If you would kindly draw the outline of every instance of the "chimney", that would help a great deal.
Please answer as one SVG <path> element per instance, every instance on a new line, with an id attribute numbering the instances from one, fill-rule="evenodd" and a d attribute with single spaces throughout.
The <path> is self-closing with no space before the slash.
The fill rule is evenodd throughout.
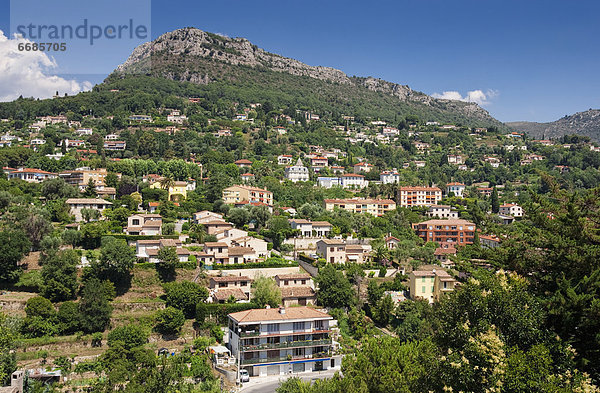
<path id="1" fill-rule="evenodd" d="M 279 309 L 279 313 L 283 315 L 285 314 L 285 307 L 280 307 Z"/>

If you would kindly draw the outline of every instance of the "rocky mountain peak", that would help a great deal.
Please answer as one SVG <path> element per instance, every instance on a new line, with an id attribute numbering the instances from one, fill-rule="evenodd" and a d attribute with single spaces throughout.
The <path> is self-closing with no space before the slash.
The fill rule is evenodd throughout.
<path id="1" fill-rule="evenodd" d="M 488 112 L 474 103 L 436 99 L 421 92 L 412 90 L 409 86 L 394 83 L 371 77 L 350 77 L 340 70 L 329 67 L 308 65 L 294 59 L 285 57 L 265 51 L 244 38 L 231 38 L 189 27 L 163 34 L 154 41 L 143 44 L 136 48 L 127 60 L 115 70 L 116 74 L 136 72 L 174 80 L 203 84 L 221 80 L 237 80 L 241 74 L 241 69 L 235 67 L 250 67 L 255 70 L 265 70 L 289 74 L 294 76 L 314 78 L 326 82 L 363 89 L 392 96 L 410 105 L 421 105 L 433 108 L 437 111 L 453 111 L 460 115 L 464 115 L 476 121 L 501 126 L 502 124 L 490 116 Z"/>

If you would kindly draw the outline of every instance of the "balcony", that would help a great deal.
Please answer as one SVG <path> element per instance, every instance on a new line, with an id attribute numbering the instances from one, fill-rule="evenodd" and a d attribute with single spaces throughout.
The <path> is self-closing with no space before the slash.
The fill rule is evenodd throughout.
<path id="1" fill-rule="evenodd" d="M 253 331 L 241 332 L 241 337 L 255 337 L 260 335 L 260 331 L 256 330 L 258 331 Z"/>
<path id="2" fill-rule="evenodd" d="M 315 328 L 317 329 L 312 329 L 293 331 L 287 331 L 283 332 L 279 331 L 271 331 L 273 332 L 253 330 L 245 332 L 241 331 L 241 338 L 254 337 L 267 337 L 286 336 L 301 335 L 314 334 L 331 333 L 331 329 Z"/>
<path id="3" fill-rule="evenodd" d="M 294 341 L 275 343 L 266 343 L 255 345 L 242 345 L 241 348 L 242 351 L 256 351 L 272 349 L 280 349 L 302 347 L 304 347 L 330 345 L 332 344 L 332 339 L 322 339 L 320 340 Z"/>
<path id="4" fill-rule="evenodd" d="M 326 358 L 332 355 L 327 352 L 316 353 L 316 354 L 300 356 L 290 356 L 278 357 L 262 358 L 242 359 L 241 362 L 242 365 L 248 365 L 268 363 L 283 362 L 291 362 L 300 360 L 313 359 L 317 359 Z"/>

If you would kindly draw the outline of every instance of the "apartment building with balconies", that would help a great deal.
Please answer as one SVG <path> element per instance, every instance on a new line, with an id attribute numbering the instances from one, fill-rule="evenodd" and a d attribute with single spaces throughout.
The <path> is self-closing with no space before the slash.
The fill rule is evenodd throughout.
<path id="1" fill-rule="evenodd" d="M 398 202 L 401 207 L 427 206 L 436 205 L 442 198 L 442 193 L 441 189 L 437 187 L 415 186 L 404 186 L 399 188 L 398 193 Z"/>
<path id="2" fill-rule="evenodd" d="M 461 219 L 434 219 L 422 222 L 413 224 L 413 228 L 422 239 L 426 242 L 451 243 L 454 245 L 464 245 L 473 243 L 476 227 L 474 223 Z"/>
<path id="3" fill-rule="evenodd" d="M 381 216 L 388 212 L 396 209 L 396 204 L 393 200 L 387 199 L 374 199 L 356 198 L 352 199 L 324 199 L 325 210 L 332 211 L 336 208 L 349 211 L 356 213 L 367 213 L 376 216 Z"/>
<path id="4" fill-rule="evenodd" d="M 336 323 L 330 315 L 322 311 L 306 307 L 297 307 L 285 308 L 276 308 L 254 309 L 229 314 L 229 345 L 233 355 L 237 358 L 242 368 L 247 370 L 250 376 L 283 375 L 291 373 L 324 371 L 333 368 L 339 368 L 341 364 L 341 357 L 335 356 L 333 351 L 332 328 Z"/>
<path id="5" fill-rule="evenodd" d="M 224 189 L 222 194 L 223 200 L 226 204 L 233 204 L 235 205 L 243 203 L 261 203 L 269 206 L 273 206 L 273 193 L 265 189 L 255 187 L 240 185 L 236 185 Z"/>

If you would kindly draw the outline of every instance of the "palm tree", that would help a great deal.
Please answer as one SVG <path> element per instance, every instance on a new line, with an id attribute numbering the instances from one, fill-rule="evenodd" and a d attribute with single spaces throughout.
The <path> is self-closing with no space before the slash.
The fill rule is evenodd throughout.
<path id="1" fill-rule="evenodd" d="M 204 240 L 207 234 L 205 228 L 202 224 L 192 224 L 190 227 L 190 231 L 189 231 L 191 238 L 195 238 L 196 242 L 200 243 L 204 243 Z"/>
<path id="2" fill-rule="evenodd" d="M 175 182 L 175 181 L 172 177 L 166 176 L 167 177 L 163 177 L 160 181 L 160 184 L 162 189 L 167 191 L 174 186 Z"/>
<path id="3" fill-rule="evenodd" d="M 378 245 L 374 250 L 374 257 L 377 262 L 383 262 L 384 260 L 387 261 L 387 258 L 389 254 L 389 250 L 383 245 Z"/>

